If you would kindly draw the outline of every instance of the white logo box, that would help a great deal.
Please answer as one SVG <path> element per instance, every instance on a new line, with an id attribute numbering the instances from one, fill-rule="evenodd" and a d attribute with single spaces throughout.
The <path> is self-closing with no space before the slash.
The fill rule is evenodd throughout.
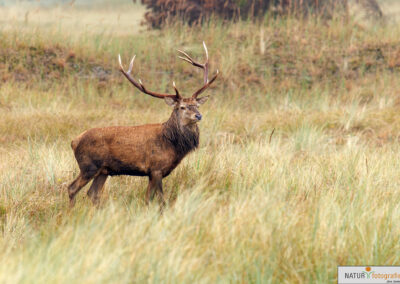
<path id="1" fill-rule="evenodd" d="M 338 284 L 356 284 L 361 283 L 365 284 L 374 283 L 400 283 L 400 266 L 370 266 L 367 265 L 363 266 L 338 266 Z"/>

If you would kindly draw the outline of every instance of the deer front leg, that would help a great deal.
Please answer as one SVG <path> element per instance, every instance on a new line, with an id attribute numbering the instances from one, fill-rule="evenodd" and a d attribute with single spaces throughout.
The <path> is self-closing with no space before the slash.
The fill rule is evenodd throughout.
<path id="1" fill-rule="evenodd" d="M 156 190 L 155 186 L 155 182 L 153 177 L 151 174 L 149 177 L 149 183 L 147 188 L 146 199 L 146 203 L 148 204 L 154 199 L 154 195 Z"/>
<path id="2" fill-rule="evenodd" d="M 162 183 L 162 176 L 158 181 L 156 185 L 157 190 L 158 194 L 159 203 L 161 208 L 160 207 L 161 211 L 162 211 L 166 204 L 163 192 Z"/>
<path id="3" fill-rule="evenodd" d="M 162 186 L 162 173 L 160 172 L 152 172 L 149 177 L 149 182 L 147 190 L 146 199 L 147 204 L 154 199 L 154 196 L 157 191 L 161 196 L 162 200 L 162 205 L 164 205 Z"/>

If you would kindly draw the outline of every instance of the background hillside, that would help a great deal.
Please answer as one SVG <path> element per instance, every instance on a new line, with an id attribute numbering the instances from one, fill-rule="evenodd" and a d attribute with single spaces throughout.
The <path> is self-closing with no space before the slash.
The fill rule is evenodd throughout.
<path id="1" fill-rule="evenodd" d="M 269 14 L 261 21 L 222 22 L 216 19 L 202 26 L 189 27 L 181 23 L 171 23 L 161 30 L 149 30 L 140 25 L 145 9 L 138 3 L 107 4 L 83 9 L 78 0 L 75 5 L 38 6 L 37 2 L 10 6 L 4 0 L 0 18 L 0 283 L 130 283 L 135 282 L 198 283 L 233 282 L 256 283 L 335 283 L 338 265 L 397 265 L 400 261 L 400 193 L 400 148 L 399 144 L 400 122 L 400 30 L 396 20 L 363 25 L 353 19 L 285 16 L 273 17 Z M 120 52 L 124 62 L 136 53 L 134 74 L 154 91 L 172 91 L 172 80 L 185 95 L 193 92 L 202 82 L 201 73 L 177 58 L 176 48 L 185 50 L 197 58 L 203 58 L 202 40 L 209 48 L 212 73 L 218 68 L 222 74 L 207 93 L 211 98 L 201 109 L 203 116 L 199 149 L 188 156 L 163 183 L 169 204 L 161 217 L 156 203 L 147 208 L 144 202 L 147 179 L 137 177 L 113 177 L 107 181 L 100 209 L 93 208 L 82 189 L 74 209 L 69 210 L 66 188 L 79 171 L 70 146 L 71 139 L 88 128 L 115 125 L 135 125 L 165 121 L 172 110 L 163 102 L 139 93 L 117 71 L 117 56 Z M 397 17 L 395 0 L 380 5 L 388 19 Z"/>

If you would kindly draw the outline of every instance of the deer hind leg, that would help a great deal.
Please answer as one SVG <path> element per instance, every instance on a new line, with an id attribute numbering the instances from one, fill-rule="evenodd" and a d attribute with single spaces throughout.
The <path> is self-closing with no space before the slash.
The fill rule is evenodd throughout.
<path id="1" fill-rule="evenodd" d="M 75 203 L 75 197 L 78 192 L 94 177 L 98 174 L 99 169 L 94 165 L 93 164 L 89 164 L 81 167 L 81 164 L 80 167 L 81 171 L 79 176 L 74 180 L 68 188 L 68 190 L 70 201 L 70 206 L 73 207 Z"/>
<path id="2" fill-rule="evenodd" d="M 78 192 L 89 182 L 91 178 L 86 178 L 80 173 L 78 177 L 69 185 L 68 190 L 69 197 L 70 201 L 70 207 L 73 207 L 75 204 L 75 197 Z"/>
<path id="3" fill-rule="evenodd" d="M 97 176 L 96 176 L 93 181 L 87 193 L 87 194 L 91 199 L 91 200 L 94 205 L 98 205 L 99 203 L 99 198 L 102 191 L 104 187 L 104 183 L 106 182 L 108 175 L 101 174 Z"/>

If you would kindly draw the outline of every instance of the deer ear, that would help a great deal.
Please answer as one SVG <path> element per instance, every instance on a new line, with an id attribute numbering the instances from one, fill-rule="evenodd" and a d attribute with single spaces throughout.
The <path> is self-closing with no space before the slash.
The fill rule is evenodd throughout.
<path id="1" fill-rule="evenodd" d="M 176 100 L 170 97 L 165 97 L 164 100 L 165 101 L 167 105 L 171 106 L 175 106 L 177 102 Z"/>
<path id="2" fill-rule="evenodd" d="M 209 96 L 205 96 L 197 99 L 196 100 L 200 105 L 203 104 L 208 100 Z"/>

